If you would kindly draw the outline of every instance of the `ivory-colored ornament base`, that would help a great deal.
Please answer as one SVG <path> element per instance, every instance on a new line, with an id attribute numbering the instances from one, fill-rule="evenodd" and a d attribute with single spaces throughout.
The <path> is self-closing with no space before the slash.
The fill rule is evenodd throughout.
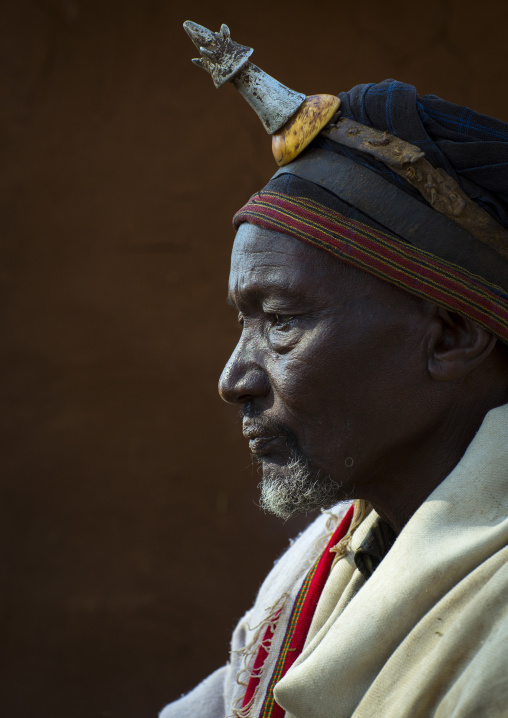
<path id="1" fill-rule="evenodd" d="M 276 162 L 280 167 L 289 163 L 299 155 L 316 136 L 330 121 L 340 106 L 340 101 L 337 96 L 325 94 L 307 96 L 296 114 L 289 119 L 285 125 L 272 135 L 272 152 Z"/>

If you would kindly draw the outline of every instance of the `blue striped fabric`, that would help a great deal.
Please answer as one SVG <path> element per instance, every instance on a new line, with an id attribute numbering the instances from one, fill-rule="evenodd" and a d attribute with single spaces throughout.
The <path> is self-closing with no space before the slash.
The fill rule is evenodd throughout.
<path id="1" fill-rule="evenodd" d="M 381 130 L 385 130 L 421 148 L 430 162 L 436 167 L 441 167 L 457 179 L 466 193 L 486 210 L 499 222 L 508 228 L 508 125 L 501 121 L 475 112 L 468 108 L 445 101 L 433 95 L 419 96 L 413 86 L 390 79 L 377 84 L 372 83 L 357 86 L 348 92 L 340 93 L 342 115 Z M 360 163 L 369 167 L 422 201 L 421 195 L 403 179 L 391 171 L 383 164 L 360 152 L 355 151 L 318 136 L 313 144 L 348 156 Z"/>

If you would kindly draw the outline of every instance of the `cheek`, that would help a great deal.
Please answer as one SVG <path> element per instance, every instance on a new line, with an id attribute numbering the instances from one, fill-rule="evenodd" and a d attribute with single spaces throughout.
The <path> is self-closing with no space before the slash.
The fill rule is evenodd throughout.
<path id="1" fill-rule="evenodd" d="M 275 397 L 290 410 L 305 413 L 310 413 L 313 403 L 323 406 L 323 373 L 316 367 L 316 363 L 294 356 L 289 357 L 285 356 L 277 359 L 270 367 L 270 372 Z"/>
<path id="2" fill-rule="evenodd" d="M 324 323 L 312 331 L 304 332 L 291 350 L 284 354 L 270 353 L 269 368 L 275 395 L 292 410 L 301 412 L 307 416 L 319 416 L 328 413 L 331 403 L 336 403 L 343 389 L 344 358 L 348 353 L 338 333 Z M 334 401 L 330 403 L 330 391 L 334 396 Z"/>
<path id="3" fill-rule="evenodd" d="M 341 372 L 337 372 L 335 362 L 328 363 L 326 356 L 306 360 L 298 359 L 279 360 L 273 370 L 274 398 L 274 409 L 277 416 L 297 437 L 300 448 L 313 467 L 331 475 L 339 468 L 343 468 L 344 462 L 350 455 L 356 458 L 359 454 L 357 430 L 356 407 L 365 403 L 358 400 L 357 393 Z M 343 479 L 342 475 L 336 475 L 339 480 Z"/>
<path id="4" fill-rule="evenodd" d="M 280 417 L 289 421 L 308 447 L 319 445 L 322 452 L 333 453 L 334 448 L 361 436 L 373 415 L 379 413 L 373 403 L 374 394 L 387 382 L 372 356 L 360 342 L 347 341 L 333 332 L 324 332 L 319 336 L 322 340 L 306 347 L 299 347 L 284 356 L 272 357 L 269 369 L 273 389 L 275 408 Z"/>
<path id="5" fill-rule="evenodd" d="M 269 372 L 272 384 L 275 402 L 283 412 L 293 416 L 304 430 L 310 429 L 312 425 L 321 427 L 326 424 L 336 426 L 338 421 L 343 422 L 344 408 L 350 402 L 346 399 L 349 393 L 354 397 L 355 391 L 350 392 L 351 382 L 344 374 L 334 357 L 324 352 L 314 352 L 310 355 L 297 355 L 295 351 L 290 355 L 280 356 L 270 362 Z"/>

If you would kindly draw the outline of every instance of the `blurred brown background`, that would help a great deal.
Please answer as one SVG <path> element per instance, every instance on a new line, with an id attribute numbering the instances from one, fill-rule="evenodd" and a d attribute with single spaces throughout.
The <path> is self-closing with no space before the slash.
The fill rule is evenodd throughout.
<path id="1" fill-rule="evenodd" d="M 228 86 L 217 92 L 208 77 L 189 62 L 196 52 L 180 25 L 189 18 L 216 30 L 226 21 L 235 40 L 255 47 L 254 61 L 288 85 L 306 93 L 341 91 L 359 83 L 393 77 L 414 83 L 421 93 L 432 92 L 508 121 L 506 42 L 508 6 L 505 1 L 400 1 L 258 3 L 151 0 L 0 0 L 0 212 L 2 311 L 2 435 L 0 507 L 1 715 L 11 718 L 131 718 L 151 715 L 226 660 L 230 630 L 251 601 L 260 581 L 301 521 L 285 524 L 261 514 L 255 505 L 257 474 L 251 467 L 235 411 L 219 402 L 216 381 L 238 334 L 234 315 L 225 305 L 232 214 L 273 172 L 269 140 L 254 114 Z"/>

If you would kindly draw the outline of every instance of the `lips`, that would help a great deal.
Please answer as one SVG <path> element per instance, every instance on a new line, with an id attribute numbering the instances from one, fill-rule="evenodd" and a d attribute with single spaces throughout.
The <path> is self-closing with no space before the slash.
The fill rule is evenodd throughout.
<path id="1" fill-rule="evenodd" d="M 243 430 L 243 434 L 249 442 L 249 448 L 252 453 L 257 455 L 261 455 L 269 453 L 275 447 L 275 443 L 282 437 L 278 434 L 270 433 L 274 430 L 267 429 L 267 427 L 244 424 Z"/>
<path id="2" fill-rule="evenodd" d="M 256 436 L 256 437 L 249 439 L 249 448 L 252 453 L 258 455 L 269 453 L 269 449 L 274 446 L 273 445 L 279 437 L 277 436 Z"/>

